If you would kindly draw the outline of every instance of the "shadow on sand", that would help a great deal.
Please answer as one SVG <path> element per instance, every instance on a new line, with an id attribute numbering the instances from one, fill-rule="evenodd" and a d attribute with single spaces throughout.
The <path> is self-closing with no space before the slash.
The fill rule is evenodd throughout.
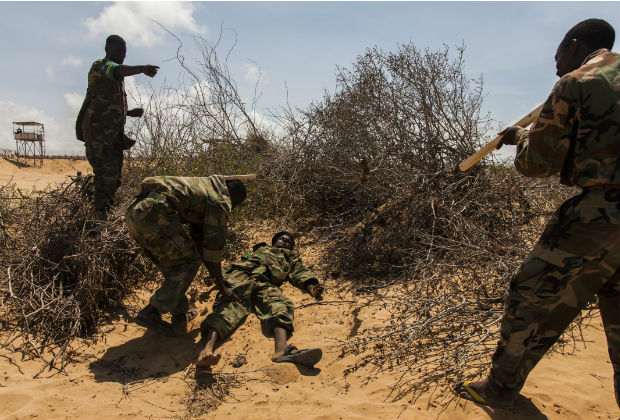
<path id="1" fill-rule="evenodd" d="M 32 165 L 30 165 L 17 159 L 14 159 L 6 157 L 2 157 L 3 159 L 19 168 L 32 167 Z"/>
<path id="2" fill-rule="evenodd" d="M 110 347 L 102 357 L 89 365 L 89 369 L 94 375 L 95 382 L 117 382 L 123 384 L 146 379 L 168 376 L 184 370 L 191 364 L 195 362 L 201 348 L 201 343 L 195 343 L 195 338 L 200 330 L 193 330 L 189 335 L 170 338 L 159 335 L 147 329 L 143 336 L 128 341 L 118 346 Z"/>
<path id="3" fill-rule="evenodd" d="M 484 406 L 480 406 L 488 415 L 492 420 L 546 420 L 549 418 L 541 412 L 532 402 L 529 398 L 524 397 L 523 395 L 519 395 L 513 409 L 495 409 Z"/>
<path id="4" fill-rule="evenodd" d="M 200 330 L 195 328 L 188 335 L 175 337 L 165 337 L 147 329 L 143 336 L 132 339 L 120 345 L 109 348 L 100 359 L 90 363 L 89 370 L 94 374 L 95 382 L 116 382 L 125 385 L 133 382 L 169 376 L 182 371 L 195 362 L 201 350 L 205 344 L 203 340 L 195 342 Z M 294 365 L 302 376 L 317 376 L 322 370 L 318 368 L 309 368 L 294 364 L 286 363 L 279 364 L 273 363 L 273 368 L 283 365 Z M 212 376 L 208 371 L 204 371 L 199 382 L 204 382 L 203 385 L 209 385 L 213 380 Z M 228 341 L 230 337 L 224 340 Z"/>

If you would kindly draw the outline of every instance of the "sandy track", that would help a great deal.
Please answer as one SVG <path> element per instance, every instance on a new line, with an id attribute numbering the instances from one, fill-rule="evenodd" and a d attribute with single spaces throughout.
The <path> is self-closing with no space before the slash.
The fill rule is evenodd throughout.
<path id="1" fill-rule="evenodd" d="M 68 176 L 74 176 L 79 170 L 83 174 L 92 173 L 92 169 L 86 160 L 56 159 L 43 159 L 43 166 L 33 166 L 32 160 L 20 161 L 0 157 L 0 186 L 12 183 L 24 192 L 29 192 L 33 189 L 39 191 L 47 189 L 65 181 Z"/>

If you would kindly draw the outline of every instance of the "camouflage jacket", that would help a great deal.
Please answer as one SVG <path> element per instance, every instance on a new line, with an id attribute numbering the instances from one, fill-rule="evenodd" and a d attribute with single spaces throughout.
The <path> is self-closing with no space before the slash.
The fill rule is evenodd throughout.
<path id="1" fill-rule="evenodd" d="M 190 232 L 202 255 L 203 260 L 209 262 L 221 262 L 227 234 L 227 221 L 233 206 L 224 180 L 219 174 L 207 177 L 158 176 L 145 178 L 141 185 L 142 193 L 157 192 L 164 196 L 168 204 L 178 213 L 182 222 L 190 225 Z"/>
<path id="2" fill-rule="evenodd" d="M 118 64 L 105 58 L 94 61 L 90 69 L 88 75 L 88 86 L 86 96 L 76 122 L 76 137 L 80 140 L 84 140 L 83 135 L 83 124 L 93 124 L 110 133 L 119 135 L 123 132 L 126 119 L 127 107 L 127 101 L 124 84 L 124 78 L 116 79 L 114 75 L 114 70 Z"/>
<path id="3" fill-rule="evenodd" d="M 518 143 L 515 167 L 523 175 L 535 177 L 545 177 L 559 174 L 562 184 L 585 187 L 604 184 L 620 184 L 620 177 L 618 159 L 620 152 L 620 55 L 602 48 L 590 55 L 578 69 L 565 75 L 558 81 L 544 105 L 540 115 L 529 130 L 522 129 L 517 132 Z"/>
<path id="4" fill-rule="evenodd" d="M 240 261 L 233 263 L 229 271 L 236 269 L 263 275 L 268 278 L 270 283 L 279 286 L 287 280 L 295 286 L 305 290 L 308 285 L 317 284 L 318 281 L 312 271 L 303 265 L 301 258 L 298 254 L 290 250 L 271 246 L 263 242 L 258 244 L 254 245 L 252 253 L 243 256 Z"/>

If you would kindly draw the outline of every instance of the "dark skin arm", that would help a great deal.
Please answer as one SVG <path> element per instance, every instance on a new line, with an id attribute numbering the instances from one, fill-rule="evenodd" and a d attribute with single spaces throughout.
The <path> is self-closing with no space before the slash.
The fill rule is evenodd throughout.
<path id="1" fill-rule="evenodd" d="M 516 126 L 510 126 L 499 132 L 498 134 L 503 136 L 498 144 L 496 148 L 499 149 L 504 145 L 517 145 L 518 141 L 516 137 L 517 132 L 523 128 Z"/>
<path id="2" fill-rule="evenodd" d="M 142 116 L 144 111 L 143 108 L 133 108 L 135 109 L 128 110 L 126 114 L 127 116 L 132 117 L 140 117 Z"/>
<path id="3" fill-rule="evenodd" d="M 144 74 L 150 77 L 154 77 L 157 73 L 159 66 L 149 65 L 143 65 L 133 66 L 121 64 L 114 69 L 114 76 L 118 79 L 139 74 Z"/>
<path id="4" fill-rule="evenodd" d="M 322 298 L 322 294 L 324 290 L 324 288 L 321 284 L 317 283 L 315 284 L 311 284 L 306 287 L 309 294 L 316 299 L 319 300 Z"/>
<path id="5" fill-rule="evenodd" d="M 210 276 L 214 278 L 216 287 L 224 297 L 231 301 L 240 302 L 240 300 L 236 294 L 229 288 L 227 287 L 225 281 L 224 283 L 221 267 L 221 263 L 211 262 L 206 262 L 205 264 L 210 274 Z"/>

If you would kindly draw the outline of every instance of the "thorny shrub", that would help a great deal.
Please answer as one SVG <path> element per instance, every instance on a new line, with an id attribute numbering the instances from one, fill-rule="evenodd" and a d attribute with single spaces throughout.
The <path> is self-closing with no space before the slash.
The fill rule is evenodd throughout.
<path id="1" fill-rule="evenodd" d="M 352 69 L 338 69 L 336 90 L 304 110 L 289 110 L 279 117 L 287 133 L 269 167 L 263 169 L 264 178 L 283 180 L 272 184 L 280 188 L 272 201 L 290 205 L 287 212 L 326 243 L 327 250 L 324 262 L 336 275 L 345 270 L 346 286 L 376 298 L 390 316 L 383 325 L 342 342 L 342 356 L 353 353 L 360 356 L 351 371 L 370 363 L 375 369 L 398 372 L 391 397 L 397 399 L 419 395 L 433 386 L 446 388 L 455 380 L 474 377 L 484 371 L 498 335 L 499 320 L 508 279 L 526 255 L 555 206 L 574 191 L 546 181 L 526 180 L 513 170 L 493 164 L 477 166 L 462 174 L 455 167 L 484 142 L 491 120 L 480 112 L 483 96 L 482 79 L 469 79 L 464 72 L 464 48 L 457 48 L 454 58 L 447 47 L 438 51 L 420 50 L 408 43 L 389 53 L 374 47 L 358 57 Z M 581 318 L 568 333 L 577 332 Z M 575 336 L 559 343 L 575 343 Z"/>

